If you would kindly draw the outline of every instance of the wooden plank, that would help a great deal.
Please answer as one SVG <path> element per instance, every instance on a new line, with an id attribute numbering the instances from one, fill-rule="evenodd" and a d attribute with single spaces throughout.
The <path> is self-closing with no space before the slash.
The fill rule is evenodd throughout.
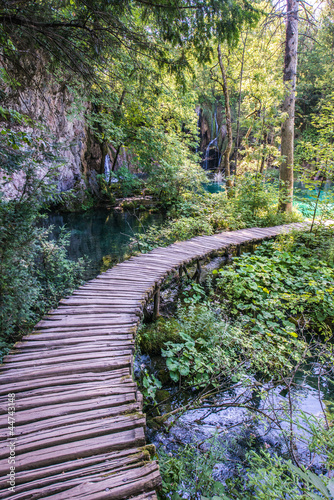
<path id="1" fill-rule="evenodd" d="M 114 499 L 112 500 L 128 499 L 132 496 L 142 492 L 156 488 L 161 485 L 161 480 L 157 463 L 153 462 L 147 464 L 140 468 L 136 468 L 121 474 L 97 481 L 89 481 L 73 488 L 67 490 L 62 493 L 57 493 L 56 495 L 48 496 L 48 500 L 68 500 L 69 498 L 87 500 Z"/>
<path id="2" fill-rule="evenodd" d="M 61 326 L 66 327 L 86 327 L 107 326 L 113 323 L 117 325 L 127 325 L 131 326 L 137 324 L 138 320 L 135 316 L 122 317 L 121 315 L 116 316 L 111 314 L 110 315 L 104 314 L 98 315 L 89 315 L 89 317 L 82 318 L 82 315 L 76 316 L 66 316 L 61 319 L 53 318 L 51 317 L 41 321 L 36 325 L 35 329 L 41 329 L 56 328 Z"/>
<path id="3" fill-rule="evenodd" d="M 109 298 L 107 294 L 105 297 L 99 298 L 94 296 L 94 305 L 97 306 L 105 305 L 110 306 L 136 306 L 145 304 L 145 299 L 129 299 L 125 297 L 117 298 Z M 78 306 L 85 305 L 91 306 L 92 302 L 91 295 L 89 298 L 74 296 L 66 299 L 62 299 L 59 304 L 60 306 L 67 305 Z"/>
<path id="4" fill-rule="evenodd" d="M 133 338 L 133 334 L 135 331 L 137 325 L 128 325 L 127 328 L 122 331 L 118 331 L 116 327 L 112 325 L 102 325 L 94 327 L 92 326 L 84 328 L 75 326 L 71 328 L 61 327 L 47 329 L 31 334 L 31 338 L 29 337 L 25 339 L 25 342 L 45 340 L 46 341 L 62 338 L 70 340 L 68 338 L 69 334 L 79 336 L 83 342 L 84 337 L 89 337 L 93 336 L 97 338 L 100 336 L 107 336 L 111 340 L 119 338 Z M 67 335 L 63 335 L 67 333 Z"/>
<path id="5" fill-rule="evenodd" d="M 92 407 L 97 408 L 105 408 L 118 407 L 118 415 L 123 412 L 122 406 L 127 404 L 136 402 L 136 391 L 125 394 L 108 396 L 79 401 L 71 402 L 66 405 L 60 404 L 56 404 L 48 406 L 41 406 L 38 410 L 38 412 L 30 409 L 21 411 L 16 413 L 16 425 L 26 424 L 34 422 L 40 422 L 45 419 L 84 412 L 90 410 Z M 0 420 L 0 428 L 7 428 L 8 424 L 5 418 Z"/>
<path id="6" fill-rule="evenodd" d="M 130 364 L 129 366 L 111 371 L 94 372 L 89 369 L 81 373 L 68 374 L 64 375 L 55 375 L 51 378 L 42 376 L 38 379 L 34 379 L 33 384 L 33 388 L 35 389 L 47 387 L 51 388 L 60 385 L 76 384 L 94 381 L 109 381 L 116 384 L 121 380 L 127 380 L 130 375 Z M 32 383 L 29 378 L 25 380 L 20 379 L 9 384 L 4 381 L 4 383 L 0 384 L 0 392 L 1 396 L 5 395 L 7 397 L 8 394 L 14 392 L 18 394 L 28 391 L 32 389 Z"/>
<path id="7" fill-rule="evenodd" d="M 126 499 L 133 498 L 132 492 L 139 493 L 160 486 L 161 480 L 158 467 L 155 463 L 148 464 L 143 460 L 140 462 L 134 460 L 123 468 L 113 469 L 104 473 L 87 470 L 87 476 L 80 478 L 71 478 L 71 474 L 67 474 L 60 476 L 58 481 L 50 482 L 44 484 L 42 492 L 37 482 L 29 488 L 29 491 L 21 491 L 10 497 L 13 500 L 34 500 L 43 498 L 54 499 L 74 499 L 87 498 L 88 500 L 94 496 L 94 499 L 102 498 L 107 499 Z M 142 493 L 139 498 L 150 500 L 158 498 L 150 494 Z M 136 455 L 140 457 L 140 451 Z M 18 491 L 23 489 L 19 487 Z"/>
<path id="8" fill-rule="evenodd" d="M 16 458 L 16 462 L 15 466 L 17 471 L 26 470 L 28 467 L 31 468 L 43 467 L 71 460 L 76 460 L 77 457 L 83 458 L 95 454 L 99 454 L 122 449 L 134 447 L 139 447 L 145 445 L 145 438 L 143 428 L 139 427 L 131 430 L 115 433 L 107 431 L 105 435 L 78 441 L 68 441 L 67 443 L 53 446 L 49 448 L 38 450 L 38 451 L 19 454 Z M 0 474 L 6 475 L 8 471 L 8 460 L 0 462 Z"/>
<path id="9" fill-rule="evenodd" d="M 25 362 L 26 361 L 31 361 L 41 359 L 41 354 L 43 357 L 43 361 L 50 358 L 57 358 L 64 355 L 84 353 L 90 353 L 94 348 L 94 352 L 110 352 L 120 350 L 121 348 L 133 351 L 134 347 L 134 342 L 130 340 L 121 340 L 120 341 L 99 343 L 93 341 L 82 345 L 75 345 L 74 347 L 70 345 L 64 346 L 62 342 L 58 347 L 52 346 L 47 346 L 42 342 L 37 353 L 34 349 L 31 353 L 25 349 L 21 350 L 22 351 L 17 350 L 6 356 L 5 355 L 4 362 L 7 366 L 10 363 L 16 363 L 19 361 Z"/>
<path id="10" fill-rule="evenodd" d="M 117 369 L 127 367 L 131 365 L 131 360 L 129 355 L 124 357 L 119 357 L 115 359 L 111 359 L 107 357 L 94 362 L 86 362 L 84 361 L 74 362 L 70 365 L 66 364 L 58 366 L 51 366 L 47 368 L 43 367 L 31 369 L 31 368 L 19 370 L 13 370 L 9 373 L 4 374 L 5 377 L 4 382 L 7 384 L 12 384 L 19 381 L 26 380 L 32 380 L 41 377 L 52 377 L 58 375 L 81 373 L 85 372 L 86 370 L 99 372 Z"/>
<path id="11" fill-rule="evenodd" d="M 37 408 L 44 406 L 52 406 L 62 404 L 65 406 L 69 403 L 77 402 L 116 395 L 132 394 L 136 393 L 137 389 L 133 384 L 123 384 L 119 385 L 114 385 L 110 387 L 106 386 L 89 386 L 82 388 L 75 387 L 75 388 L 67 390 L 63 390 L 54 393 L 50 392 L 47 398 L 43 395 L 36 395 L 29 397 L 19 398 L 16 403 L 16 411 L 27 410 Z M 7 407 L 1 404 L 2 409 Z"/>
<path id="12" fill-rule="evenodd" d="M 123 380 L 118 382 L 113 379 L 96 381 L 65 385 L 65 384 L 51 386 L 40 388 L 31 387 L 23 393 L 17 393 L 16 396 L 20 402 L 21 406 L 26 408 L 33 407 L 33 403 L 28 402 L 33 399 L 38 406 L 43 405 L 55 404 L 59 400 L 51 400 L 57 397 L 70 396 L 70 401 L 81 400 L 80 394 L 83 395 L 86 391 L 90 398 L 94 390 L 94 398 L 101 392 L 116 394 L 120 394 L 137 391 L 137 385 L 130 376 L 127 381 Z M 0 405 L 6 404 L 8 398 L 0 396 Z M 39 401 L 35 400 L 40 397 Z"/>
<path id="13" fill-rule="evenodd" d="M 68 338 L 58 333 L 56 338 L 51 339 L 51 337 L 46 340 L 48 341 L 40 340 L 37 336 L 33 339 L 28 339 L 15 345 L 15 349 L 8 356 L 24 354 L 31 355 L 34 353 L 38 356 L 38 354 L 50 349 L 52 351 L 58 349 L 59 347 L 70 348 L 76 347 L 89 348 L 96 346 L 105 346 L 106 348 L 121 345 L 129 345 L 133 344 L 133 334 L 106 334 L 100 335 L 94 334 L 95 332 L 88 331 L 86 335 L 82 335 L 78 337 L 74 337 Z M 73 334 L 80 335 L 78 332 L 72 332 Z"/>
<path id="14" fill-rule="evenodd" d="M 43 426 L 43 431 L 50 429 L 58 429 L 61 435 L 61 427 L 82 422 L 95 421 L 108 418 L 117 417 L 123 415 L 132 415 L 134 414 L 141 415 L 141 407 L 139 401 L 134 401 L 129 403 L 125 403 L 119 406 L 104 407 L 85 410 L 86 411 L 74 412 L 69 414 L 59 415 L 54 417 L 50 416 L 49 418 L 40 421 L 21 423 L 16 426 L 16 430 L 17 436 L 29 435 L 32 433 L 41 431 L 41 422 Z"/>
<path id="15" fill-rule="evenodd" d="M 49 485 L 53 485 L 54 489 L 53 494 L 61 490 L 61 484 L 65 481 L 76 479 L 79 485 L 82 477 L 91 477 L 97 474 L 105 473 L 114 474 L 128 468 L 139 466 L 147 459 L 147 451 L 139 449 L 130 449 L 113 452 L 77 460 L 73 462 L 66 462 L 65 464 L 48 467 L 26 472 L 27 471 L 19 472 L 16 476 L 16 483 L 15 495 L 17 499 L 33 499 L 41 498 L 41 493 L 43 496 L 43 488 Z M 73 470 L 73 463 L 76 468 Z"/>
<path id="16" fill-rule="evenodd" d="M 133 346 L 126 349 L 125 348 L 121 349 L 120 347 L 113 349 L 101 349 L 99 350 L 95 349 L 92 353 L 92 349 L 85 352 L 79 352 L 63 353 L 62 355 L 49 357 L 45 356 L 35 359 L 22 360 L 17 363 L 13 361 L 9 364 L 5 364 L 1 369 L 1 372 L 5 374 L 14 369 L 18 370 L 19 369 L 33 368 L 37 366 L 43 367 L 47 369 L 49 365 L 53 365 L 55 364 L 60 365 L 64 363 L 72 363 L 78 361 L 108 359 L 112 359 L 120 357 L 129 356 L 133 355 L 134 348 Z"/>
<path id="17" fill-rule="evenodd" d="M 116 434 L 125 431 L 144 427 L 146 418 L 142 415 L 123 415 L 100 419 L 93 421 L 89 421 L 62 426 L 60 433 L 58 428 L 46 429 L 40 429 L 25 435 L 20 435 L 16 445 L 16 454 L 20 456 L 26 453 L 49 448 L 71 442 L 71 443 L 110 434 Z M 0 459 L 8 459 L 8 443 L 2 443 L 0 446 Z"/>
<path id="18" fill-rule="evenodd" d="M 129 313 L 137 315 L 142 311 L 142 307 L 138 305 L 125 305 L 122 307 L 121 305 L 111 306 L 91 306 L 83 305 L 82 307 L 78 306 L 60 305 L 58 309 L 51 312 L 52 317 L 56 317 L 60 316 L 65 317 L 69 315 L 73 316 L 77 315 L 79 316 L 83 314 L 88 315 L 86 314 L 102 315 L 110 313 L 118 313 L 120 314 Z"/>

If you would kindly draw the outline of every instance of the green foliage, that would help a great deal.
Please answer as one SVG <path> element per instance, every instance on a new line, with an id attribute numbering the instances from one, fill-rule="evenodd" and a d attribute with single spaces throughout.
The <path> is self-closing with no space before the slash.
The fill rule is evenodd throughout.
<path id="1" fill-rule="evenodd" d="M 1 347 L 7 347 L 21 335 L 29 330 L 48 309 L 55 306 L 60 298 L 79 285 L 83 271 L 83 261 L 73 262 L 67 258 L 66 249 L 68 242 L 68 236 L 63 232 L 57 242 L 49 240 L 48 232 L 39 227 L 38 202 L 34 206 L 32 198 L 24 202 L 16 201 L 5 201 L 0 199 L 0 317 Z"/>
<path id="2" fill-rule="evenodd" d="M 274 376 L 275 372 L 284 369 L 291 369 L 293 361 L 299 358 L 302 344 L 294 342 L 294 350 L 280 339 L 279 334 L 273 333 L 271 339 L 263 335 L 260 329 L 250 335 L 246 324 L 242 322 L 232 325 L 221 318 L 217 313 L 214 306 L 196 304 L 192 303 L 187 307 L 181 308 L 178 312 L 180 342 L 167 342 L 162 352 L 171 378 L 175 382 L 183 380 L 187 384 L 197 387 L 206 387 L 208 383 L 219 386 L 222 377 L 230 377 L 235 382 L 252 371 L 261 373 L 265 375 Z"/>
<path id="3" fill-rule="evenodd" d="M 2 130 L 0 143 L 4 146 L 1 152 L 2 158 L 2 186 L 9 184 L 14 192 L 14 199 L 8 199 L 0 192 L 0 311 L 1 351 L 5 351 L 21 335 L 29 330 L 48 309 L 55 306 L 60 297 L 77 286 L 81 281 L 83 263 L 70 261 L 66 255 L 67 237 L 63 232 L 57 243 L 49 240 L 48 233 L 40 227 L 40 211 L 54 195 L 55 170 L 59 163 L 59 159 L 55 155 L 53 140 L 44 129 L 37 127 L 27 140 L 26 134 L 9 127 Z M 21 122 L 25 119 L 20 115 L 9 112 L 11 118 Z M 16 174 L 16 183 L 10 184 Z M 50 167 L 44 166 L 48 160 Z"/>
<path id="4" fill-rule="evenodd" d="M 112 54 L 117 62 L 118 51 L 123 51 L 135 58 L 138 53 L 154 54 L 160 65 L 168 63 L 170 69 L 187 67 L 187 56 L 190 49 L 202 60 L 210 58 L 211 53 L 209 41 L 216 36 L 219 40 L 227 40 L 230 44 L 237 39 L 241 27 L 245 24 L 253 24 L 258 18 L 258 12 L 248 1 L 221 1 L 211 0 L 205 3 L 197 1 L 191 6 L 184 0 L 178 0 L 165 4 L 154 0 L 149 4 L 138 1 L 93 1 L 86 5 L 77 0 L 69 2 L 60 2 L 56 0 L 49 2 L 43 0 L 37 3 L 25 2 L 21 4 L 19 10 L 9 1 L 3 1 L 0 23 L 0 39 L 3 50 L 3 56 L 6 62 L 11 61 L 13 68 L 11 74 L 16 75 L 19 67 L 26 79 L 32 74 L 27 59 L 27 51 L 40 50 L 54 65 L 58 63 L 70 73 L 82 76 L 90 82 L 96 80 L 95 66 L 106 66 L 106 58 Z M 175 59 L 169 57 L 168 50 L 172 47 L 183 48 Z"/>
<path id="5" fill-rule="evenodd" d="M 123 166 L 115 172 L 110 172 L 110 173 L 107 179 L 104 175 L 99 175 L 97 176 L 100 186 L 102 196 L 103 195 L 109 200 L 114 202 L 115 197 L 124 197 L 131 196 L 136 194 L 140 194 L 140 190 L 143 186 L 142 180 L 136 177 L 127 167 Z"/>
<path id="6" fill-rule="evenodd" d="M 152 402 L 156 402 L 156 393 L 162 386 L 161 382 L 156 378 L 154 374 L 149 374 L 147 370 L 146 369 L 142 371 L 141 387 L 141 391 L 144 397 Z"/>
<path id="7" fill-rule="evenodd" d="M 246 375 L 251 371 L 258 372 L 271 377 L 277 372 L 291 369 L 294 362 L 299 359 L 304 344 L 298 341 L 293 341 L 293 349 L 289 343 L 282 342 L 279 332 L 271 334 L 271 338 L 263 334 L 262 330 L 258 329 L 250 334 L 245 321 L 238 322 L 231 324 L 222 317 L 218 303 L 210 301 L 211 289 L 208 296 L 201 286 L 194 284 L 183 298 L 183 305 L 179 304 L 176 317 L 168 320 L 160 318 L 153 325 L 143 326 L 140 331 L 138 343 L 143 353 L 160 354 L 166 359 L 166 366 L 171 380 L 180 384 L 197 388 L 204 388 L 209 384 L 218 388 L 223 378 L 230 378 L 236 382 Z"/>
<path id="8" fill-rule="evenodd" d="M 165 224 L 159 227 L 152 226 L 147 232 L 139 237 L 141 248 L 145 251 L 150 250 L 156 246 L 166 246 L 176 241 L 185 240 L 200 235 L 210 235 L 226 229 L 233 230 L 256 226 L 263 227 L 284 224 L 301 220 L 301 215 L 296 212 L 289 214 L 277 213 L 277 187 L 265 182 L 259 174 L 250 174 L 240 180 L 234 190 L 234 198 L 228 198 L 225 192 L 213 194 L 197 192 L 193 194 L 185 189 L 178 204 L 169 211 L 170 217 Z"/>
<path id="9" fill-rule="evenodd" d="M 333 268 L 309 255 L 301 255 L 296 251 L 298 247 L 294 247 L 287 251 L 277 249 L 276 243 L 270 242 L 264 244 L 256 250 L 254 254 L 235 259 L 233 265 L 219 271 L 217 282 L 219 292 L 230 315 L 242 319 L 250 330 L 270 337 L 278 333 L 285 337 L 297 337 L 302 328 L 315 329 L 326 335 L 330 335 L 333 326 L 334 312 L 334 275 Z"/>
<path id="10" fill-rule="evenodd" d="M 224 489 L 222 484 L 214 479 L 212 473 L 214 467 L 218 461 L 222 459 L 222 455 L 219 443 L 215 438 L 208 442 L 209 447 L 208 451 L 204 452 L 191 445 L 185 445 L 176 455 L 168 454 L 161 449 L 159 451 L 159 462 L 162 479 L 162 492 L 165 498 L 171 498 L 174 500 L 181 500 L 186 493 L 188 498 L 198 498 L 198 494 L 202 493 L 206 495 L 219 495 L 219 497 L 213 497 L 214 500 L 224 500 L 227 498 L 223 495 Z M 207 497 L 200 497 L 204 500 Z"/>

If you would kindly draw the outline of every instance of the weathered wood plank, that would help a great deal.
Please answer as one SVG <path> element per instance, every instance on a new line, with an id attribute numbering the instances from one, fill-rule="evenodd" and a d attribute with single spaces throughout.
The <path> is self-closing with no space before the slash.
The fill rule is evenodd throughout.
<path id="1" fill-rule="evenodd" d="M 7 383 L 0 384 L 0 392 L 1 396 L 6 396 L 10 393 L 14 392 L 18 394 L 28 391 L 32 389 L 32 384 L 34 389 L 57 386 L 60 385 L 76 384 L 93 381 L 106 381 L 110 380 L 110 383 L 114 383 L 117 384 L 121 379 L 124 380 L 130 376 L 130 366 L 110 371 L 94 372 L 88 368 L 86 371 L 78 373 L 62 375 L 55 375 L 51 378 L 41 376 L 40 378 L 34 379 L 33 384 L 29 378 L 26 380 L 19 379 L 18 381 Z"/>
<path id="2" fill-rule="evenodd" d="M 80 441 L 68 441 L 64 444 L 56 445 L 49 448 L 43 449 L 33 452 L 23 453 L 17 456 L 16 461 L 16 470 L 20 471 L 32 468 L 43 467 L 64 462 L 71 460 L 76 460 L 77 457 L 86 457 L 95 454 L 99 454 L 121 449 L 144 446 L 145 442 L 143 427 L 139 427 L 126 431 L 115 433 L 107 431 L 104 436 L 99 436 L 94 438 L 84 439 Z M 2 461 L 0 464 L 0 474 L 6 474 L 8 463 Z"/>
<path id="3" fill-rule="evenodd" d="M 27 424 L 33 422 L 40 422 L 45 419 L 88 411 L 93 407 L 96 408 L 105 408 L 118 407 L 118 414 L 121 414 L 123 410 L 120 406 L 136 402 L 136 392 L 134 391 L 126 394 L 108 396 L 67 403 L 66 405 L 62 404 L 56 404 L 48 406 L 41 406 L 36 413 L 33 409 L 19 411 L 16 415 L 16 425 Z M 9 425 L 5 418 L 0 418 L 0 427 L 5 428 Z"/>
<path id="4" fill-rule="evenodd" d="M 126 356 L 113 359 L 108 357 L 92 362 L 79 361 L 68 364 L 44 367 L 37 367 L 18 370 L 12 370 L 8 373 L 3 373 L 4 383 L 9 385 L 22 380 L 31 380 L 41 377 L 51 377 L 59 375 L 82 373 L 86 371 L 94 371 L 99 372 L 112 370 L 127 367 L 131 365 L 131 356 Z"/>
<path id="5" fill-rule="evenodd" d="M 45 486 L 52 485 L 53 490 L 48 491 L 54 494 L 62 490 L 63 481 L 76 480 L 77 485 L 81 483 L 83 477 L 90 478 L 98 474 L 115 474 L 119 472 L 123 472 L 128 468 L 141 466 L 147 458 L 148 453 L 143 449 L 131 449 L 129 450 L 122 450 L 86 458 L 62 464 L 25 472 L 19 472 L 16 477 L 17 483 L 15 496 L 16 500 L 29 499 L 37 499 L 43 496 Z"/>

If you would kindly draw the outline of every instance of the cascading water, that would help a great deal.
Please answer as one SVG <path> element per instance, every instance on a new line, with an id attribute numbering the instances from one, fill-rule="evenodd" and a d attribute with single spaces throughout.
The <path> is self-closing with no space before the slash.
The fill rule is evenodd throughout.
<path id="1" fill-rule="evenodd" d="M 213 114 L 211 125 L 211 137 L 214 137 L 210 142 L 207 147 L 204 155 L 203 162 L 203 166 L 204 170 L 217 170 L 220 164 L 221 160 L 221 155 L 219 155 L 218 144 L 219 128 L 217 116 L 217 104 Z"/>
<path id="2" fill-rule="evenodd" d="M 197 126 L 198 138 L 198 144 L 196 148 L 196 153 L 200 152 L 199 151 L 200 146 L 199 146 L 201 138 L 201 132 L 200 128 L 201 122 L 201 110 L 199 107 L 196 111 L 196 112 L 198 116 Z"/>
<path id="3" fill-rule="evenodd" d="M 213 181 L 216 184 L 221 184 L 223 180 L 223 176 L 222 172 L 219 172 L 215 173 Z"/>
<path id="4" fill-rule="evenodd" d="M 213 149 L 213 147 L 218 148 L 217 139 L 217 137 L 211 141 L 207 147 L 206 150 L 204 158 L 203 166 L 204 170 L 208 170 L 209 166 L 209 161 L 212 160 L 210 153 L 210 149 Z"/>
<path id="5" fill-rule="evenodd" d="M 108 182 L 110 181 L 111 167 L 111 160 L 109 156 L 109 154 L 108 153 L 105 157 L 104 166 L 104 174 L 105 178 L 107 181 Z"/>

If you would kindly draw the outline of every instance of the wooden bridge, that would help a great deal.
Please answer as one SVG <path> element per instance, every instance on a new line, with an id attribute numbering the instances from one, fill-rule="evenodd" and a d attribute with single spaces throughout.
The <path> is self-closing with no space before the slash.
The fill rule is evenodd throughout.
<path id="1" fill-rule="evenodd" d="M 158 465 L 150 459 L 150 446 L 145 445 L 145 416 L 142 412 L 142 397 L 132 377 L 132 370 L 135 333 L 145 305 L 154 296 L 156 313 L 158 308 L 160 286 L 170 273 L 180 270 L 187 264 L 209 257 L 228 248 L 273 237 L 280 233 L 304 227 L 303 223 L 267 228 L 255 228 L 198 237 L 131 258 L 86 283 L 70 297 L 62 300 L 58 308 L 36 325 L 34 332 L 17 343 L 0 368 L 0 392 L 1 404 L 0 427 L 3 438 L 0 450 L 0 498 L 65 500 L 130 499 L 137 500 L 156 499 L 156 490 L 161 482 Z"/>

